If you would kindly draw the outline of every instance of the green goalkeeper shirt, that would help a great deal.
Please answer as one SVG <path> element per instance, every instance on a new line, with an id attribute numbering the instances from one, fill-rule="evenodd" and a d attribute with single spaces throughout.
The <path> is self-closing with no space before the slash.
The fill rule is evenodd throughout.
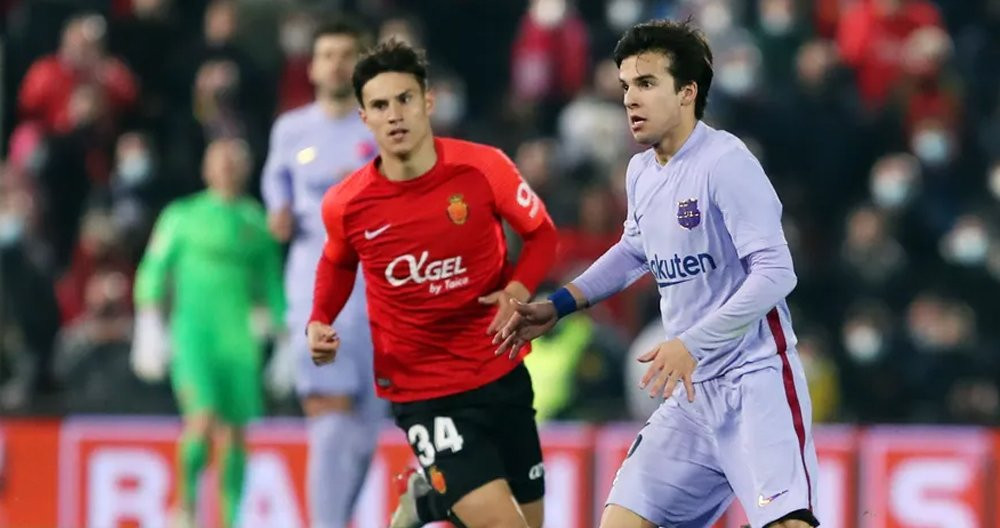
<path id="1" fill-rule="evenodd" d="M 194 336 L 210 336 L 228 343 L 247 342 L 250 334 L 250 312 L 256 300 L 266 300 L 273 324 L 280 327 L 283 323 L 285 304 L 282 280 L 280 247 L 268 232 L 263 208 L 249 197 L 226 201 L 208 190 L 173 202 L 161 213 L 139 267 L 135 284 L 135 302 L 138 307 L 162 305 L 171 286 L 171 331 L 177 355 L 189 348 L 204 349 L 198 346 L 188 347 L 184 341 Z M 242 347 L 222 346 L 218 353 L 248 354 Z"/>

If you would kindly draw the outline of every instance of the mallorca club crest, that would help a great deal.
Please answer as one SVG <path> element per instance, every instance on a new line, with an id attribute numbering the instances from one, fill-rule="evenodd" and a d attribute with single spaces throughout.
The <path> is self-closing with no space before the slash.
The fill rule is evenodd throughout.
<path id="1" fill-rule="evenodd" d="M 439 494 L 445 494 L 447 489 L 444 474 L 435 466 L 431 466 L 428 473 L 429 479 L 432 486 Z"/>
<path id="2" fill-rule="evenodd" d="M 449 199 L 449 204 L 447 208 L 447 213 L 452 222 L 457 225 L 462 225 L 467 221 L 468 213 L 468 206 L 466 203 L 462 194 L 454 194 Z"/>
<path id="3" fill-rule="evenodd" d="M 690 230 L 696 227 L 700 224 L 701 217 L 701 213 L 698 208 L 698 199 L 689 199 L 678 203 L 678 207 L 677 218 L 680 225 L 685 228 Z"/>

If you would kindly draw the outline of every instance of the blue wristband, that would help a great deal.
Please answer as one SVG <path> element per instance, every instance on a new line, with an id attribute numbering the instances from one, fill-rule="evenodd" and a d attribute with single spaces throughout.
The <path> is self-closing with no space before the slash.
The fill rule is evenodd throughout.
<path id="1" fill-rule="evenodd" d="M 554 304 L 558 318 L 564 317 L 576 311 L 577 309 L 577 302 L 570 291 L 564 287 L 548 296 L 548 300 Z"/>

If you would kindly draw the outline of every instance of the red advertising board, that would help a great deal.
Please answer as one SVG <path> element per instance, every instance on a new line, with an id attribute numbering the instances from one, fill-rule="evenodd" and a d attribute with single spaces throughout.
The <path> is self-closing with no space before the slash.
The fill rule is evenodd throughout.
<path id="1" fill-rule="evenodd" d="M 860 449 L 861 477 L 860 481 L 861 525 L 866 528 L 893 528 L 916 527 L 978 528 L 998 525 L 987 508 L 989 483 L 988 465 L 993 445 L 990 433 L 985 429 L 899 428 L 880 427 L 868 430 L 861 440 Z"/>
<path id="2" fill-rule="evenodd" d="M 175 502 L 175 448 L 180 426 L 176 420 L 159 418 L 80 418 L 63 421 L 7 420 L 0 423 L 3 451 L 0 467 L 0 528 L 169 527 L 171 507 Z M 825 528 L 976 528 L 1000 526 L 995 504 L 1000 504 L 1000 488 L 995 480 L 1000 471 L 1000 431 L 971 428 L 880 427 L 865 429 L 846 427 L 817 427 L 815 438 L 818 456 L 816 510 Z M 553 528 L 595 527 L 614 476 L 639 428 L 639 424 L 598 427 L 563 424 L 543 427 L 543 446 L 546 468 L 546 526 Z M 249 429 L 250 455 L 242 515 L 245 528 L 306 527 L 305 483 L 306 441 L 302 421 L 289 419 L 264 421 Z M 414 461 L 401 433 L 387 423 L 357 510 L 353 528 L 383 528 L 397 500 L 391 485 L 391 476 Z M 198 526 L 214 528 L 218 514 L 214 471 L 208 471 L 201 487 L 202 518 Z M 746 520 L 736 504 L 713 528 L 738 528 Z"/>

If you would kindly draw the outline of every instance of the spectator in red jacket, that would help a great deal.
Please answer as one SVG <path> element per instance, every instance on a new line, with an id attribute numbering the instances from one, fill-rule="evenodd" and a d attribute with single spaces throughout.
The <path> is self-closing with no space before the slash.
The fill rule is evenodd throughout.
<path id="1" fill-rule="evenodd" d="M 554 124 L 556 112 L 583 88 L 587 80 L 589 49 L 587 28 L 579 14 L 569 5 L 567 0 L 532 0 L 527 13 L 521 22 L 512 47 L 512 86 L 515 97 L 521 101 L 534 104 L 542 104 L 542 121 L 550 120 Z"/>
<path id="2" fill-rule="evenodd" d="M 19 107 L 23 117 L 39 119 L 49 131 L 65 132 L 72 128 L 69 104 L 72 94 L 77 87 L 88 84 L 100 87 L 113 117 L 133 106 L 138 98 L 138 88 L 133 75 L 121 61 L 106 54 L 104 47 L 106 28 L 105 20 L 100 15 L 84 15 L 70 18 L 63 31 L 60 47 L 56 54 L 45 56 L 39 59 L 32 65 L 22 82 L 19 97 Z"/>
<path id="3" fill-rule="evenodd" d="M 858 87 L 862 97 L 871 108 L 880 108 L 895 86 L 901 75 L 904 45 L 911 33 L 922 27 L 942 25 L 941 14 L 930 0 L 860 0 L 845 12 L 838 31 L 838 45 L 844 61 L 856 70 Z"/>

